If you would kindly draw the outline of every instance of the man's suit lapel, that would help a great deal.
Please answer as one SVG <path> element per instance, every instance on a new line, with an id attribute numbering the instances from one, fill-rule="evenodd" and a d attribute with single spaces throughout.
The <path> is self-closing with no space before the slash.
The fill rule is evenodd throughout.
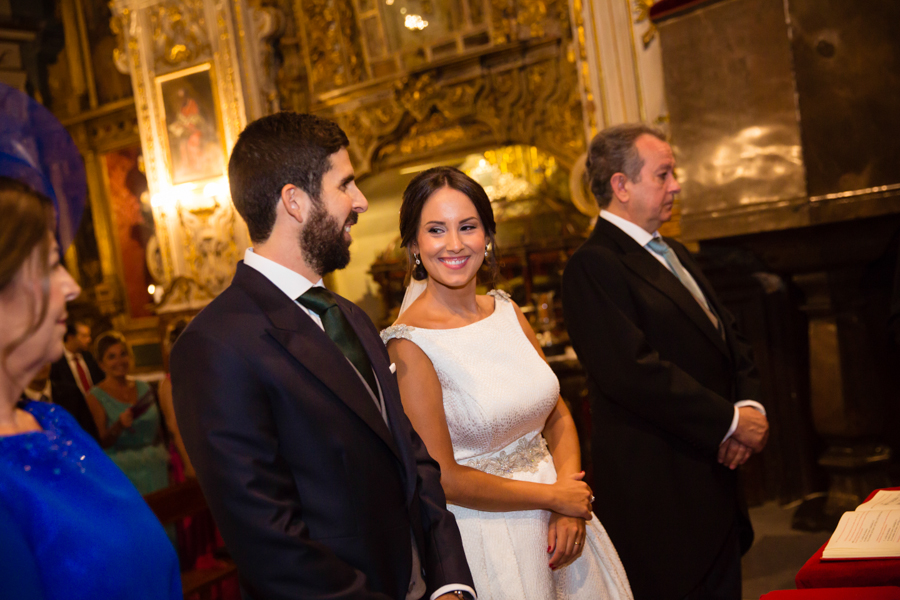
<path id="1" fill-rule="evenodd" d="M 386 350 L 380 337 L 367 335 L 360 331 L 361 327 L 351 315 L 350 319 L 370 360 L 381 389 L 382 399 L 392 432 L 399 435 L 402 430 L 400 424 L 405 418 L 399 393 L 399 389 L 395 383 L 395 376 L 390 370 L 390 358 L 385 358 Z M 411 446 L 403 443 L 399 448 L 399 454 L 407 472 L 406 482 L 408 503 L 412 501 L 417 481 L 415 474 L 416 466 Z M 339 304 L 348 306 L 349 311 L 353 316 L 359 309 L 349 302 L 341 303 L 339 299 Z"/>
<path id="2" fill-rule="evenodd" d="M 293 357 L 325 385 L 372 429 L 378 434 L 396 456 L 402 460 L 399 450 L 376 405 L 358 374 L 340 350 L 309 316 L 264 276 L 251 268 L 239 262 L 233 284 L 239 286 L 255 300 L 273 325 L 266 331 Z"/>
<path id="3" fill-rule="evenodd" d="M 617 244 L 622 253 L 622 262 L 633 272 L 669 298 L 710 340 L 724 355 L 731 356 L 720 334 L 697 301 L 686 287 L 681 283 L 677 277 L 627 234 L 611 223 L 599 217 L 595 229 L 595 233 L 607 236 Z M 689 266 L 693 261 L 679 254 L 679 258 L 695 279 L 694 270 Z M 705 294 L 710 297 L 708 291 L 704 290 Z"/>

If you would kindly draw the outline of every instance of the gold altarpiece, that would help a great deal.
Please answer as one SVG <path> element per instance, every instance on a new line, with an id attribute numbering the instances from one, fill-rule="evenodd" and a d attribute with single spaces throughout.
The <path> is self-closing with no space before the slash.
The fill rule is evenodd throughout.
<path id="1" fill-rule="evenodd" d="M 657 71 L 658 51 L 644 14 L 652 2 L 627 0 L 303 0 L 195 0 L 181 1 L 113 0 L 111 28 L 116 37 L 115 65 L 130 77 L 134 104 L 123 101 L 114 117 L 137 126 L 155 233 L 146 266 L 155 283 L 154 312 L 165 320 L 184 312 L 196 312 L 227 285 L 249 239 L 230 201 L 224 165 L 237 136 L 248 121 L 279 110 L 313 112 L 337 121 L 349 135 L 352 160 L 361 179 L 393 169 L 438 162 L 448 157 L 519 144 L 540 148 L 570 173 L 571 200 L 584 214 L 595 216 L 596 206 L 580 182 L 587 139 L 605 125 L 642 118 L 665 124 L 665 105 Z M 114 220 L 100 210 L 95 222 L 105 272 L 125 272 L 110 234 Z M 93 204 L 108 207 L 109 182 L 96 174 L 91 183 Z M 615 34 L 616 47 L 605 47 L 603 40 Z"/>
<path id="2" fill-rule="evenodd" d="M 120 42 L 114 53 L 117 66 L 130 74 L 146 178 L 156 235 L 155 245 L 148 254 L 148 268 L 156 283 L 157 313 L 198 310 L 229 283 L 236 262 L 249 242 L 244 226 L 229 200 L 226 175 L 227 153 L 247 121 L 277 108 L 269 67 L 270 55 L 260 50 L 266 39 L 282 26 L 279 10 L 250 3 L 203 0 L 190 2 L 125 0 L 112 3 L 113 15 L 112 28 Z"/>

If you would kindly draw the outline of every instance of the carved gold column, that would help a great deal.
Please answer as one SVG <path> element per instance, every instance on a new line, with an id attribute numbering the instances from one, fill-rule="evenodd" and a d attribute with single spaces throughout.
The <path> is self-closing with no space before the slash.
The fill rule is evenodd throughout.
<path id="1" fill-rule="evenodd" d="M 661 57 L 655 27 L 648 20 L 648 11 L 654 0 L 571 0 L 574 35 L 579 44 L 579 66 L 589 137 L 602 128 L 620 123 L 640 121 L 659 123 L 666 121 L 667 112 L 664 94 Z"/>
<path id="2" fill-rule="evenodd" d="M 585 139 L 589 141 L 598 131 L 616 124 L 639 121 L 667 128 L 668 112 L 665 97 L 661 54 L 655 26 L 649 21 L 649 10 L 655 0 L 569 0 L 572 17 L 573 37 L 577 44 L 578 71 L 581 88 L 585 130 Z M 573 170 L 571 187 L 574 202 L 584 213 L 596 215 L 599 211 L 588 190 L 578 187 L 583 173 L 584 156 L 577 161 Z M 665 235 L 680 236 L 680 201 L 676 201 L 675 218 L 662 229 Z"/>

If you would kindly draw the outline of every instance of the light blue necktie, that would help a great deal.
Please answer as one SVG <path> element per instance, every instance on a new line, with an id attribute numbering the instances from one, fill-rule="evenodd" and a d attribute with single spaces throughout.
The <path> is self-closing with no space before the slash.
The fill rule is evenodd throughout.
<path id="1" fill-rule="evenodd" d="M 661 237 L 654 237 L 651 241 L 646 244 L 646 247 L 664 259 L 670 270 L 688 290 L 700 305 L 712 323 L 721 333 L 719 320 L 709 305 L 702 292 L 694 280 L 684 267 L 671 247 L 667 245 Z"/>

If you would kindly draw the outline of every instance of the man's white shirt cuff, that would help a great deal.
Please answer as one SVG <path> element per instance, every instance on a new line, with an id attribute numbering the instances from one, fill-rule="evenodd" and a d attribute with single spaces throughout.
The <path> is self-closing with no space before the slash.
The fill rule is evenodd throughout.
<path id="1" fill-rule="evenodd" d="M 753 400 L 742 400 L 734 403 L 734 416 L 730 427 L 722 442 L 723 443 L 729 439 L 733 434 L 737 427 L 739 422 L 739 408 L 747 406 L 752 407 L 760 412 L 765 416 L 767 416 L 764 406 L 758 402 Z"/>
<path id="2" fill-rule="evenodd" d="M 444 594 L 455 591 L 461 591 L 466 592 L 472 595 L 472 597 L 477 599 L 474 589 L 466 585 L 460 584 L 450 584 L 443 586 L 437 590 L 430 596 L 430 600 L 434 600 Z"/>

